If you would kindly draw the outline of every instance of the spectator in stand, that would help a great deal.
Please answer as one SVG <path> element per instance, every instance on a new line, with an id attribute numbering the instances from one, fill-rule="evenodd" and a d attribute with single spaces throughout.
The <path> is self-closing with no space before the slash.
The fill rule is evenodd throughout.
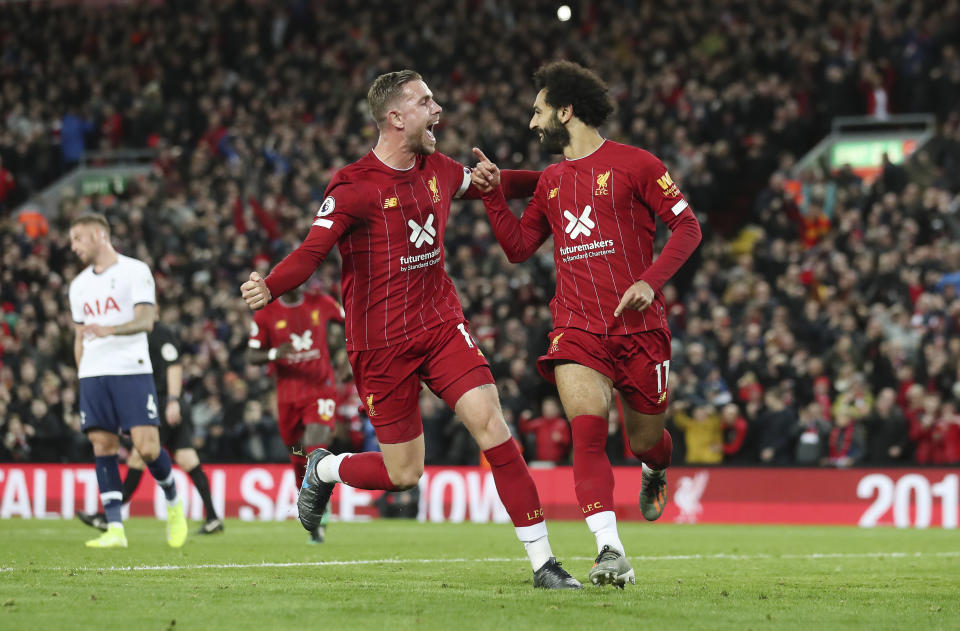
<path id="1" fill-rule="evenodd" d="M 685 401 L 679 401 L 675 403 L 674 422 L 678 428 L 684 432 L 686 448 L 685 463 L 690 464 L 718 464 L 722 462 L 724 453 L 723 426 L 720 417 L 713 406 L 703 401 L 692 403 L 692 413 L 687 413 L 691 406 Z"/>
<path id="2" fill-rule="evenodd" d="M 891 388 L 885 388 L 879 394 L 874 404 L 872 412 L 862 420 L 867 433 L 866 462 L 873 465 L 887 465 L 904 463 L 909 453 L 908 423 L 905 416 L 896 403 L 896 391 Z"/>
<path id="3" fill-rule="evenodd" d="M 933 464 L 940 465 L 951 465 L 960 463 L 960 417 L 957 413 L 955 404 L 950 400 L 941 405 L 939 417 L 933 429 L 932 438 L 934 452 L 933 457 Z"/>
<path id="4" fill-rule="evenodd" d="M 40 461 L 59 461 L 68 453 L 69 429 L 42 398 L 32 400 L 28 414 L 25 419 L 34 432 L 30 442 L 31 446 L 31 457 Z"/>
<path id="5" fill-rule="evenodd" d="M 435 464 L 461 465 L 478 463 L 479 451 L 469 432 L 448 406 L 429 389 L 425 388 L 420 391 L 420 405 L 427 453 L 425 459 Z M 512 422 L 507 421 L 513 435 L 515 431 Z M 505 417 L 509 415 L 505 408 Z"/>
<path id="6" fill-rule="evenodd" d="M 19 415 L 14 413 L 9 416 L 6 426 L 7 428 L 3 440 L 4 455 L 9 461 L 18 462 L 29 461 L 31 458 L 31 439 L 34 434 L 34 430 L 31 425 L 23 423 Z"/>
<path id="7" fill-rule="evenodd" d="M 519 425 L 520 432 L 534 448 L 535 456 L 528 459 L 556 464 L 566 464 L 569 458 L 571 443 L 571 433 L 569 423 L 563 416 L 559 402 L 555 397 L 548 397 L 542 401 L 540 417 L 530 419 L 521 419 Z"/>
<path id="8" fill-rule="evenodd" d="M 833 416 L 847 415 L 855 421 L 865 417 L 870 411 L 873 401 L 873 397 L 869 390 L 862 374 L 856 373 L 849 378 L 848 383 L 841 383 L 837 386 L 844 386 L 843 391 L 837 396 L 832 409 Z"/>
<path id="9" fill-rule="evenodd" d="M 796 446 L 794 463 L 803 466 L 817 466 L 824 463 L 828 454 L 828 442 L 832 428 L 829 422 L 824 418 L 822 406 L 814 402 L 801 408 L 798 423 L 795 430 Z"/>
<path id="10" fill-rule="evenodd" d="M 276 462 L 286 459 L 288 453 L 276 430 L 276 423 L 263 409 L 261 403 L 257 400 L 248 400 L 243 408 L 242 421 L 233 428 L 236 444 L 239 448 L 244 460 L 256 462 Z"/>
<path id="11" fill-rule="evenodd" d="M 11 171 L 4 167 L 2 154 L 0 154 L 0 214 L 5 213 L 8 208 L 8 200 L 13 198 L 12 194 L 16 186 L 16 181 Z"/>
<path id="12" fill-rule="evenodd" d="M 62 160 L 65 170 L 77 165 L 84 154 L 87 142 L 87 137 L 93 130 L 94 126 L 92 121 L 87 118 L 75 107 L 71 107 L 63 117 L 60 123 L 60 133 Z"/>
<path id="13" fill-rule="evenodd" d="M 909 425 L 909 437 L 913 447 L 915 462 L 922 465 L 935 464 L 938 458 L 935 431 L 939 421 L 941 398 L 938 393 L 923 393 L 922 387 L 917 384 L 908 391 L 908 396 L 914 406 L 908 413 Z"/>
<path id="14" fill-rule="evenodd" d="M 636 464 L 637 460 L 630 450 L 629 445 L 624 434 L 622 418 L 620 412 L 620 404 L 611 406 L 608 422 L 608 433 L 605 451 L 612 465 L 617 466 L 622 465 L 630 461 Z"/>
<path id="15" fill-rule="evenodd" d="M 755 462 L 756 456 L 751 446 L 749 424 L 740 411 L 736 403 L 729 403 L 722 407 L 721 419 L 723 434 L 723 450 L 725 463 L 738 463 Z"/>
<path id="16" fill-rule="evenodd" d="M 425 461 L 433 463 L 444 462 L 448 451 L 448 444 L 449 428 L 453 420 L 453 412 L 428 390 L 424 389 L 420 394 L 420 407 L 425 441 Z M 357 449 L 351 449 L 343 451 L 363 451 L 358 444 Z"/>
<path id="17" fill-rule="evenodd" d="M 796 410 L 787 404 L 784 394 L 777 388 L 767 392 L 764 399 L 765 407 L 757 418 L 759 437 L 760 461 L 766 464 L 782 465 L 791 464 L 793 460 L 793 431 L 797 421 Z"/>
<path id="18" fill-rule="evenodd" d="M 857 464 L 864 456 L 864 442 L 863 429 L 851 414 L 845 411 L 836 415 L 835 424 L 828 437 L 828 463 L 839 468 L 845 468 Z"/>

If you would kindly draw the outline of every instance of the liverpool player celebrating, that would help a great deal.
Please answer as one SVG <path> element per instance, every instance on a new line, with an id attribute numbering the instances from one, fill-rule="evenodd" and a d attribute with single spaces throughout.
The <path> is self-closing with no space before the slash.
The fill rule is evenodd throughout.
<path id="1" fill-rule="evenodd" d="M 341 363 L 346 363 L 342 334 L 343 310 L 333 298 L 320 294 L 309 294 L 296 288 L 256 313 L 252 324 L 247 356 L 252 364 L 274 363 L 277 387 L 278 427 L 283 442 L 289 449 L 298 487 L 302 484 L 306 462 L 303 453 L 327 447 L 332 440 L 338 396 L 330 356 L 342 355 Z M 324 525 L 318 525 L 310 534 L 310 543 L 319 543 L 324 541 Z M 328 339 L 332 344 L 328 351 Z"/>
<path id="2" fill-rule="evenodd" d="M 322 448 L 308 454 L 307 470 L 298 501 L 301 523 L 310 531 L 318 525 L 336 482 L 364 489 L 403 490 L 416 485 L 424 469 L 424 442 L 417 398 L 422 381 L 453 408 L 474 437 L 489 462 L 499 494 L 531 559 L 535 587 L 575 589 L 582 586 L 559 566 L 551 551 L 537 490 L 505 423 L 489 366 L 469 332 L 452 282 L 444 270 L 443 238 L 452 199 L 463 196 L 471 185 L 469 170 L 436 150 L 434 132 L 441 110 L 420 75 L 408 70 L 378 76 L 368 92 L 369 109 L 381 132 L 376 147 L 364 157 L 339 171 L 331 182 L 307 239 L 263 280 L 255 271 L 240 289 L 248 306 L 256 310 L 305 281 L 336 243 L 343 259 L 343 283 L 347 350 L 362 401 L 375 428 L 382 452 L 332 455 Z M 504 172 L 504 187 L 528 195 L 538 174 Z"/>
<path id="3" fill-rule="evenodd" d="M 552 233 L 557 274 L 557 292 L 551 303 L 554 324 L 548 353 L 537 361 L 541 374 L 555 382 L 573 429 L 575 491 L 586 520 L 597 541 L 598 557 L 589 577 L 594 584 L 623 585 L 636 580 L 617 532 L 613 501 L 614 476 L 605 448 L 613 387 L 621 393 L 630 448 L 645 465 L 639 506 L 646 520 L 656 520 L 662 513 L 666 500 L 665 468 L 671 463 L 672 439 L 664 427 L 670 359 L 670 338 L 660 289 L 697 247 L 701 236 L 698 222 L 661 161 L 646 151 L 604 139 L 596 129 L 613 110 L 604 83 L 591 71 L 571 62 L 555 62 L 540 68 L 533 77 L 539 89 L 530 125 L 548 151 L 563 154 L 565 159 L 544 170 L 533 197 L 519 221 L 506 206 L 497 171 L 478 148 L 474 150 L 480 161 L 472 182 L 481 190 L 495 235 L 512 263 L 527 260 Z M 656 214 L 673 232 L 657 260 L 652 261 Z"/>

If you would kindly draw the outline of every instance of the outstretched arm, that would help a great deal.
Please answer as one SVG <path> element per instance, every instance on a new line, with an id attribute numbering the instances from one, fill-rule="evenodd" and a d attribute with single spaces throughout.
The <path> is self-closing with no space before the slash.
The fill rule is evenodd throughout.
<path id="1" fill-rule="evenodd" d="M 503 190 L 503 196 L 507 199 L 528 199 L 534 195 L 541 173 L 540 171 L 520 170 L 501 170 L 500 175 L 500 184 Z M 461 199 L 481 199 L 484 193 L 483 189 L 478 186 L 476 182 L 472 182 L 462 196 Z"/>
<path id="2" fill-rule="evenodd" d="M 254 310 L 261 309 L 274 299 L 305 282 L 324 259 L 342 234 L 349 228 L 354 218 L 342 208 L 349 205 L 349 192 L 338 188 L 343 203 L 338 207 L 331 190 L 317 212 L 315 220 L 305 240 L 276 266 L 266 278 L 262 278 L 257 272 L 252 272 L 248 280 L 241 285 L 241 294 L 248 306 Z"/>
<path id="3" fill-rule="evenodd" d="M 311 228 L 306 238 L 299 247 L 286 256 L 270 273 L 264 280 L 264 284 L 268 290 L 272 298 L 276 298 L 307 281 L 319 265 L 323 262 L 327 255 L 339 238 L 339 233 L 325 224 L 319 224 L 323 219 L 318 219 Z"/>
<path id="4" fill-rule="evenodd" d="M 527 260 L 540 246 L 550 234 L 550 228 L 542 209 L 541 201 L 536 193 L 519 220 L 507 206 L 501 179 L 501 173 L 493 163 L 489 161 L 480 149 L 474 147 L 474 152 L 480 161 L 476 170 L 471 189 L 484 190 L 482 198 L 494 234 L 510 261 L 515 263 Z"/>

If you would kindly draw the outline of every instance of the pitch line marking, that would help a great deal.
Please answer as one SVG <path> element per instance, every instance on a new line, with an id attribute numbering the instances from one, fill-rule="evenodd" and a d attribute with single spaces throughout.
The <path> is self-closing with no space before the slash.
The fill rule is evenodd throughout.
<path id="1" fill-rule="evenodd" d="M 94 567 L 54 567 L 46 569 L 58 571 L 69 570 L 125 572 L 158 571 L 176 571 L 210 569 L 242 569 L 316 567 L 415 564 L 466 563 L 484 562 L 491 563 L 510 563 L 528 561 L 524 557 L 489 557 L 487 558 L 379 559 L 337 560 L 309 562 L 270 562 L 235 564 L 156 565 Z M 687 555 L 631 556 L 634 561 L 736 560 L 810 560 L 833 559 L 876 558 L 960 557 L 960 551 L 943 551 L 934 553 L 914 552 L 823 553 L 773 555 L 768 554 L 739 555 L 722 553 L 706 555 L 695 554 Z M 594 557 L 579 556 L 566 558 L 571 561 L 593 561 Z M 0 571 L 11 571 L 16 568 L 0 568 Z"/>

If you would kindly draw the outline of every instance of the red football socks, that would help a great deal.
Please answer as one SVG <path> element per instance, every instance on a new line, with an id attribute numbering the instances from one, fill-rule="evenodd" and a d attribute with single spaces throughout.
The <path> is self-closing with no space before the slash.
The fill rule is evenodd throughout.
<path id="1" fill-rule="evenodd" d="M 603 417 L 594 415 L 580 415 L 573 418 L 571 424 L 573 441 L 573 468 L 576 496 L 584 517 L 600 512 L 614 510 L 613 493 L 615 483 L 613 470 L 605 450 L 607 438 L 607 421 Z"/>
<path id="2" fill-rule="evenodd" d="M 305 474 L 306 457 L 290 453 L 289 458 L 294 470 L 296 479 L 296 484 L 298 489 L 302 486 L 302 482 Z"/>
<path id="3" fill-rule="evenodd" d="M 643 453 L 634 453 L 638 458 L 651 469 L 658 470 L 663 470 L 670 466 L 672 459 L 673 444 L 671 434 L 664 428 L 660 441 L 654 447 Z"/>
<path id="4" fill-rule="evenodd" d="M 527 527 L 544 521 L 542 508 L 536 487 L 523 458 L 514 440 L 511 438 L 504 442 L 483 452 L 490 465 L 494 480 L 499 496 L 515 527 Z"/>
<path id="5" fill-rule="evenodd" d="M 358 489 L 394 491 L 398 490 L 389 477 L 381 452 L 364 452 L 349 455 L 342 460 L 339 469 L 339 476 L 343 483 Z"/>

